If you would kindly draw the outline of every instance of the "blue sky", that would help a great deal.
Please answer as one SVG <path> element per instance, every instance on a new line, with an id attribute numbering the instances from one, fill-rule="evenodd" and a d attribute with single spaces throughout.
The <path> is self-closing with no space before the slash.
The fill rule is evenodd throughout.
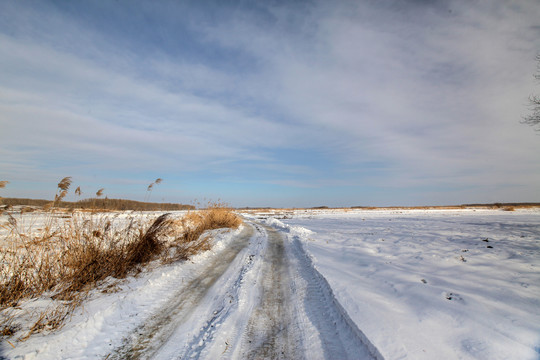
<path id="1" fill-rule="evenodd" d="M 484 202 L 540 201 L 540 139 L 537 132 L 519 122 L 528 113 L 527 96 L 540 90 L 532 75 L 536 72 L 535 56 L 540 50 L 540 7 L 536 0 L 502 1 L 131 1 L 0 1 L 0 180 L 11 181 L 0 196 L 11 197 L 52 198 L 59 179 L 69 175 L 87 198 L 103 187 L 108 197 L 143 200 L 149 183 L 159 177 L 165 180 L 153 190 L 151 201 L 186 202 L 221 199 L 235 206 L 308 207 L 312 206 L 399 205 L 433 205 Z"/>

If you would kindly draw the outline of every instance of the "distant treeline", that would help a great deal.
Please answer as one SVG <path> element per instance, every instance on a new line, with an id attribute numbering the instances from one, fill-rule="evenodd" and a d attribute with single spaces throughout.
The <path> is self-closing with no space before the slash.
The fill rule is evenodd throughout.
<path id="1" fill-rule="evenodd" d="M 491 207 L 498 208 L 511 206 L 516 207 L 539 207 L 540 203 L 528 202 L 525 202 L 521 203 L 502 203 L 482 204 L 465 204 L 460 206 L 469 207 Z"/>
<path id="2" fill-rule="evenodd" d="M 511 207 L 520 208 L 536 207 L 540 207 L 540 203 L 527 202 L 525 203 L 500 203 L 478 204 L 465 204 L 459 205 L 437 206 L 396 206 L 380 207 L 358 206 L 353 206 L 350 208 L 357 209 L 382 209 L 386 208 L 397 209 L 439 209 L 470 208 L 495 208 L 493 209 L 502 208 L 507 208 Z"/>
<path id="3" fill-rule="evenodd" d="M 121 199 L 96 198 L 94 199 L 86 199 L 75 202 L 70 202 L 62 201 L 55 204 L 55 207 L 71 209 L 93 209 L 116 210 L 156 211 L 160 211 L 191 210 L 196 208 L 190 205 L 171 203 L 152 203 Z M 0 204 L 4 206 L 23 206 L 46 207 L 52 205 L 52 201 L 50 200 L 15 198 L 0 198 Z"/>

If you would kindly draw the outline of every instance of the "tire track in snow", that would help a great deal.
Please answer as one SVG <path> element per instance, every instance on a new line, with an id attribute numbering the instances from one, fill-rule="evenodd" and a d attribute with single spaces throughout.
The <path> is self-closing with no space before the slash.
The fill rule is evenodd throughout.
<path id="1" fill-rule="evenodd" d="M 310 257 L 305 251 L 298 237 L 294 236 L 290 244 L 292 264 L 296 273 L 293 277 L 297 283 L 296 288 L 304 287 L 298 292 L 303 292 L 303 304 L 300 304 L 309 320 L 318 331 L 322 353 L 318 356 L 314 354 L 310 358 L 339 359 L 365 359 L 384 360 L 383 356 L 351 319 L 346 311 L 335 297 L 331 288 L 327 281 L 314 267 Z M 298 286 L 301 282 L 306 285 Z"/>
<path id="2" fill-rule="evenodd" d="M 277 230 L 265 226 L 268 242 L 261 274 L 260 302 L 253 312 L 248 323 L 242 346 L 244 350 L 242 358 L 249 359 L 297 359 L 301 358 L 298 333 L 298 326 L 295 326 L 292 312 L 292 295 L 290 287 L 289 269 L 283 237 Z"/>
<path id="3" fill-rule="evenodd" d="M 246 223 L 246 226 L 253 226 L 257 234 L 251 238 L 253 243 L 249 245 L 248 252 L 241 261 L 243 265 L 237 271 L 231 270 L 234 274 L 226 283 L 224 288 L 217 297 L 212 303 L 211 311 L 207 312 L 207 318 L 199 328 L 181 350 L 168 358 L 175 359 L 223 358 L 229 349 L 235 349 L 239 339 L 235 339 L 234 334 L 229 333 L 225 340 L 220 343 L 225 344 L 225 349 L 219 349 L 212 354 L 211 347 L 219 347 L 220 341 L 219 335 L 223 335 L 220 331 L 222 326 L 228 321 L 238 321 L 242 323 L 241 319 L 246 317 L 242 312 L 240 301 L 243 292 L 250 289 L 244 285 L 247 272 L 251 272 L 261 254 L 264 236 L 264 230 L 258 225 Z"/>
<path id="4" fill-rule="evenodd" d="M 247 245 L 254 232 L 252 226 L 247 226 L 238 237 L 226 250 L 221 253 L 215 261 L 207 265 L 199 276 L 190 281 L 173 296 L 171 301 L 149 320 L 134 330 L 129 336 L 124 339 L 123 344 L 107 357 L 107 359 L 151 359 L 156 352 L 167 342 L 174 332 L 190 315 L 207 293 L 212 286 L 228 268 L 234 259 Z"/>
<path id="5" fill-rule="evenodd" d="M 305 252 L 299 239 L 294 236 L 290 242 L 285 233 L 269 226 L 263 225 L 267 235 L 267 250 L 263 259 L 264 263 L 259 279 L 261 296 L 260 302 L 251 315 L 243 337 L 241 359 L 350 359 L 385 360 L 376 348 L 350 318 L 345 310 L 335 297 L 330 286 L 326 280 L 314 267 L 310 258 Z"/>

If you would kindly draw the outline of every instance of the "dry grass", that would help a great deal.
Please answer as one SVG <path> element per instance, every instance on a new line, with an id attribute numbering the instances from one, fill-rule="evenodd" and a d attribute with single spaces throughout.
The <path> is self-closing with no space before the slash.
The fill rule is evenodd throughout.
<path id="1" fill-rule="evenodd" d="M 88 215 L 74 216 L 67 219 L 51 216 L 44 221 L 44 227 L 40 229 L 25 228 L 25 225 L 19 225 L 16 218 L 8 214 L 7 234 L 1 243 L 9 244 L 2 253 L 2 261 L 5 265 L 0 272 L 0 307 L 14 306 L 23 298 L 38 296 L 50 290 L 63 299 L 75 299 L 74 293 L 82 290 L 109 276 L 124 277 L 130 269 L 150 256 L 140 256 L 140 247 L 135 249 L 135 244 L 145 244 L 152 235 L 153 228 L 141 223 L 122 229 L 112 229 L 110 219 Z"/>
<path id="2" fill-rule="evenodd" d="M 190 212 L 176 223 L 183 229 L 181 234 L 175 238 L 173 255 L 169 255 L 164 261 L 174 261 L 183 259 L 187 259 L 191 256 L 202 251 L 209 249 L 210 245 L 209 241 L 210 237 L 206 236 L 202 236 L 205 231 L 226 228 L 236 229 L 242 224 L 242 220 L 229 208 L 225 205 L 220 203 L 209 204 L 207 209 L 199 211 Z"/>
<path id="3" fill-rule="evenodd" d="M 215 204 L 204 210 L 191 212 L 180 218 L 175 218 L 168 214 L 164 214 L 152 220 L 144 219 L 141 214 L 120 218 L 120 214 L 96 214 L 85 212 L 60 213 L 52 206 L 48 213 L 14 214 L 6 212 L 7 222 L 1 225 L 3 237 L 0 241 L 0 324 L 0 335 L 9 336 L 14 333 L 14 321 L 7 321 L 9 312 L 24 299 L 40 297 L 45 294 L 56 302 L 57 306 L 43 312 L 21 339 L 43 330 L 53 330 L 61 326 L 70 312 L 84 300 L 86 294 L 108 278 L 120 279 L 140 272 L 143 266 L 157 259 L 167 262 L 188 259 L 199 252 L 210 248 L 210 236 L 204 235 L 204 231 L 222 228 L 237 228 L 242 220 L 223 204 Z M 57 201 L 69 187 L 70 178 L 65 178 L 58 185 Z M 31 220 L 29 225 L 24 219 L 41 216 L 41 224 Z"/>
<path id="4" fill-rule="evenodd" d="M 8 229 L 8 235 L 1 242 L 10 245 L 3 249 L 0 261 L 5 265 L 0 270 L 0 311 L 17 306 L 21 300 L 45 295 L 59 302 L 59 307 L 46 311 L 34 324 L 28 332 L 31 333 L 45 329 L 50 330 L 60 326 L 69 312 L 83 300 L 87 292 L 95 288 L 107 278 L 121 279 L 139 273 L 144 265 L 158 259 L 167 263 L 180 260 L 185 260 L 202 251 L 210 249 L 211 244 L 209 235 L 204 235 L 205 231 L 222 228 L 237 228 L 241 223 L 240 218 L 226 208 L 215 206 L 209 209 L 189 213 L 180 219 L 164 214 L 152 221 L 148 221 L 132 218 L 121 226 L 115 223 L 114 215 L 82 213 L 77 213 L 68 218 L 56 217 L 59 223 L 34 232 L 19 225 L 17 218 L 8 214 L 9 222 L 3 226 Z M 0 330 L 3 335 L 11 335 L 12 324 Z"/>

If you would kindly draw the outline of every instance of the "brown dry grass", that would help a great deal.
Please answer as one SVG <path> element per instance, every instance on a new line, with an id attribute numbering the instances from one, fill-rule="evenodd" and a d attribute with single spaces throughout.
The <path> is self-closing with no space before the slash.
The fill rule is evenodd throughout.
<path id="1" fill-rule="evenodd" d="M 124 277 L 132 267 L 152 257 L 148 255 L 142 256 L 141 250 L 155 234 L 155 227 L 141 224 L 112 232 L 110 219 L 90 217 L 75 217 L 67 219 L 52 216 L 45 220 L 45 227 L 38 231 L 23 228 L 12 215 L 8 214 L 9 223 L 5 225 L 9 231 L 1 243 L 11 245 L 2 252 L 2 260 L 5 265 L 0 272 L 0 308 L 14 306 L 23 298 L 39 296 L 45 292 L 51 291 L 65 299 L 76 298 L 74 293 L 84 289 L 109 276 Z M 155 249 L 150 246 L 146 249 L 151 253 Z"/>
<path id="2" fill-rule="evenodd" d="M 242 224 L 242 220 L 228 207 L 224 204 L 219 203 L 209 204 L 208 208 L 200 211 L 190 212 L 185 216 L 179 220 L 178 224 L 184 231 L 176 238 L 174 244 L 175 249 L 174 254 L 164 261 L 171 261 L 190 258 L 189 257 L 202 251 L 209 249 L 210 245 L 209 241 L 210 237 L 206 236 L 202 236 L 205 231 L 226 228 L 236 229 Z"/>
<path id="3" fill-rule="evenodd" d="M 0 327 L 0 335 L 12 335 L 13 321 L 5 322 L 8 311 L 25 299 L 38 297 L 44 294 L 58 302 L 58 306 L 44 311 L 21 339 L 43 330 L 52 330 L 60 327 L 70 312 L 84 300 L 86 294 L 108 278 L 120 279 L 140 272 L 143 266 L 157 259 L 167 262 L 189 259 L 193 255 L 210 248 L 210 235 L 204 235 L 205 231 L 223 228 L 237 228 L 241 223 L 241 219 L 223 204 L 212 204 L 208 209 L 191 212 L 180 218 L 174 218 L 168 214 L 164 214 L 151 221 L 135 215 L 119 224 L 116 218 L 119 214 L 96 214 L 84 212 L 58 213 L 53 204 L 43 221 L 43 226 L 39 228 L 23 224 L 23 220 L 35 214 L 6 214 L 8 221 L 2 225 L 4 236 L 0 241 L 0 261 L 3 265 L 0 269 L 0 321 L 6 325 Z M 57 199 L 63 197 L 63 193 L 69 188 L 70 178 L 64 178 L 58 185 Z"/>
<path id="4" fill-rule="evenodd" d="M 79 305 L 89 291 L 95 288 L 107 278 L 121 279 L 139 273 L 143 266 L 157 259 L 167 263 L 180 260 L 186 260 L 194 255 L 211 247 L 211 236 L 204 231 L 222 228 L 237 228 L 242 220 L 229 209 L 217 205 L 208 209 L 189 213 L 178 220 L 165 213 L 149 223 L 132 218 L 122 229 L 114 225 L 110 215 L 94 215 L 87 213 L 74 214 L 69 220 L 61 217 L 54 218 L 64 221 L 62 224 L 49 225 L 40 232 L 32 235 L 30 229 L 21 229 L 15 216 L 9 215 L 9 222 L 3 226 L 9 228 L 9 235 L 1 242 L 12 244 L 2 254 L 0 259 L 5 265 L 0 270 L 0 311 L 16 306 L 24 299 L 39 297 L 44 294 L 59 302 L 59 307 L 45 311 L 29 330 L 27 335 L 44 329 L 49 330 L 59 327 L 72 309 Z M 12 324 L 1 329 L 0 333 L 10 336 Z"/>

